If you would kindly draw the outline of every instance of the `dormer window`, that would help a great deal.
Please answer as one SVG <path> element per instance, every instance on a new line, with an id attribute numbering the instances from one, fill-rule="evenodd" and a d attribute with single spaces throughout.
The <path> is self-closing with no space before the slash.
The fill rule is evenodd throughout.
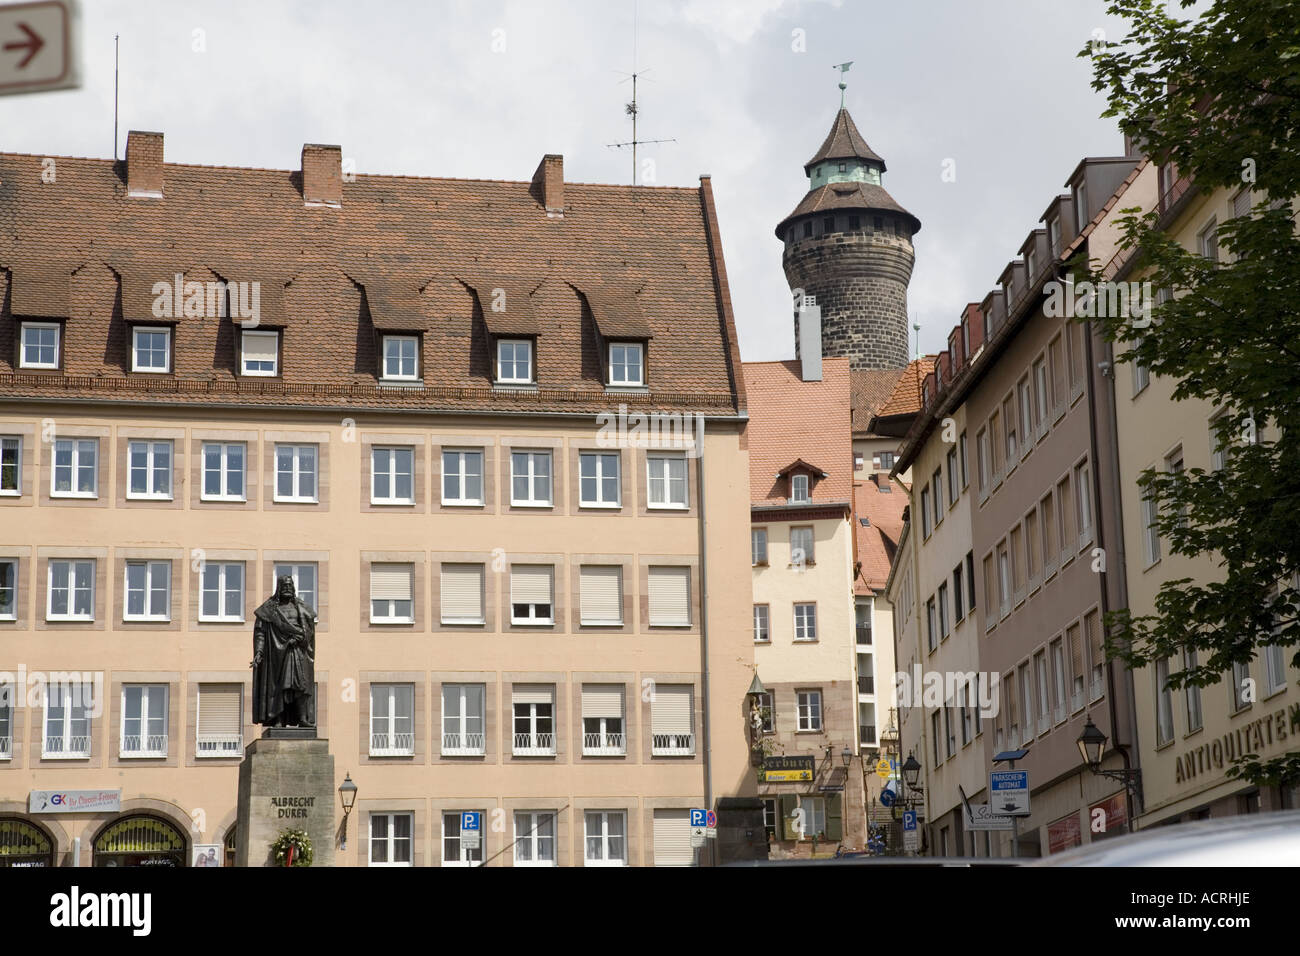
<path id="1" fill-rule="evenodd" d="M 1089 222 L 1091 218 L 1088 212 L 1087 199 L 1086 181 L 1081 178 L 1074 188 L 1074 196 L 1075 216 L 1079 232 Z"/>
<path id="2" fill-rule="evenodd" d="M 132 331 L 132 372 L 165 373 L 170 371 L 171 329 L 166 327 L 155 327 L 137 326 Z"/>
<path id="3" fill-rule="evenodd" d="M 20 351 L 20 367 L 36 369 L 57 369 L 59 365 L 59 352 L 61 327 L 58 323 L 40 322 L 23 322 L 21 328 Z"/>
<path id="4" fill-rule="evenodd" d="M 243 330 L 241 334 L 241 347 L 240 370 L 242 375 L 248 376 L 272 377 L 278 375 L 279 334 L 274 331 L 259 331 Z"/>
<path id="5" fill-rule="evenodd" d="M 1048 223 L 1048 242 L 1049 254 L 1054 257 L 1058 254 L 1060 243 L 1060 219 L 1054 216 Z"/>
<path id="6" fill-rule="evenodd" d="M 418 364 L 419 340 L 418 336 L 396 335 L 383 335 L 383 363 L 382 378 L 390 380 L 417 380 L 419 375 Z"/>
<path id="7" fill-rule="evenodd" d="M 1025 255 L 1025 262 L 1028 281 L 1032 281 L 1036 274 L 1035 269 L 1036 264 L 1035 261 L 1034 250 L 1031 248 L 1026 250 Z"/>
<path id="8" fill-rule="evenodd" d="M 644 366 L 645 350 L 641 343 L 615 342 L 609 345 L 609 384 L 613 386 L 643 386 L 645 382 L 645 370 Z"/>
<path id="9" fill-rule="evenodd" d="M 497 345 L 497 384 L 532 384 L 533 380 L 532 341 L 527 339 L 499 339 Z"/>
<path id="10" fill-rule="evenodd" d="M 791 476 L 791 504 L 806 504 L 810 502 L 810 480 L 808 474 L 795 474 Z"/>

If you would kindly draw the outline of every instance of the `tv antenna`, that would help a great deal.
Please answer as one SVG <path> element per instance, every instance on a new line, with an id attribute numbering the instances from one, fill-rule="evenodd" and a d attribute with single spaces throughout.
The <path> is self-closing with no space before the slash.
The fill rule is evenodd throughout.
<path id="1" fill-rule="evenodd" d="M 623 74 L 626 78 L 630 78 L 632 85 L 632 97 L 630 102 L 625 105 L 625 113 L 632 119 L 632 140 L 618 143 L 607 144 L 607 148 L 620 148 L 631 147 L 632 155 L 632 184 L 637 185 L 637 146 L 642 145 L 670 142 L 676 142 L 675 138 L 643 140 L 637 139 L 637 120 L 639 111 L 637 103 L 637 81 L 639 76 L 649 72 L 649 68 L 637 71 L 636 63 L 637 45 L 637 18 L 636 5 L 634 4 L 633 72 Z"/>

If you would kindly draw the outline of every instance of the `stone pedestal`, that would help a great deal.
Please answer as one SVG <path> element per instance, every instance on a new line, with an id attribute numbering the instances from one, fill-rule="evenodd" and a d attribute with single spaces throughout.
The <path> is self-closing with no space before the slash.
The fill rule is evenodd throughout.
<path id="1" fill-rule="evenodd" d="M 292 828 L 305 830 L 310 838 L 313 850 L 313 867 L 332 866 L 334 861 L 336 792 L 334 781 L 334 762 L 326 739 L 291 739 L 263 737 L 247 746 L 239 771 L 236 850 L 236 866 L 275 866 L 270 849 L 282 830 Z"/>

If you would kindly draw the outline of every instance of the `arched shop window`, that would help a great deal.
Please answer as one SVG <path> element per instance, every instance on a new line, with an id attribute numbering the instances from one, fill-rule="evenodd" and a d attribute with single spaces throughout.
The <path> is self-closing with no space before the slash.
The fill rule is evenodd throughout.
<path id="1" fill-rule="evenodd" d="M 107 825 L 94 840 L 94 867 L 132 866 L 152 866 L 181 867 L 186 865 L 187 845 L 184 835 L 172 824 L 159 818 L 147 816 L 132 816 L 122 818 Z"/>
<path id="2" fill-rule="evenodd" d="M 54 848 L 52 839 L 38 826 L 18 818 L 0 818 L 0 868 L 13 867 L 50 867 L 54 865 Z"/>

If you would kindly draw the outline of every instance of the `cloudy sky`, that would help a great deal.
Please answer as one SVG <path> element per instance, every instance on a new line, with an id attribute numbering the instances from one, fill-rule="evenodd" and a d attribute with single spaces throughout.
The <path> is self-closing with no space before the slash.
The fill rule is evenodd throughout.
<path id="1" fill-rule="evenodd" d="M 1121 153 L 1122 140 L 1077 53 L 1098 30 L 1120 39 L 1123 25 L 1105 16 L 1104 0 L 639 0 L 636 37 L 641 138 L 676 141 L 643 148 L 643 179 L 659 185 L 694 186 L 702 172 L 712 174 L 744 360 L 793 357 L 788 290 L 773 229 L 808 189 L 802 166 L 821 143 L 839 105 L 835 64 L 852 59 L 847 104 L 866 140 L 888 163 L 883 185 L 923 223 L 909 298 L 925 352 L 941 348 L 966 301 L 980 301 L 1081 157 Z M 84 82 L 77 91 L 0 98 L 0 151 L 104 157 L 112 155 L 113 37 L 121 34 L 120 155 L 129 128 L 163 131 L 168 162 L 295 169 L 303 142 L 338 143 L 360 173 L 528 180 L 544 152 L 562 152 L 568 181 L 630 182 L 631 156 L 606 145 L 631 139 L 624 103 L 630 98 L 635 0 L 366 0 L 82 0 Z M 942 177 L 948 160 L 956 181 Z"/>

